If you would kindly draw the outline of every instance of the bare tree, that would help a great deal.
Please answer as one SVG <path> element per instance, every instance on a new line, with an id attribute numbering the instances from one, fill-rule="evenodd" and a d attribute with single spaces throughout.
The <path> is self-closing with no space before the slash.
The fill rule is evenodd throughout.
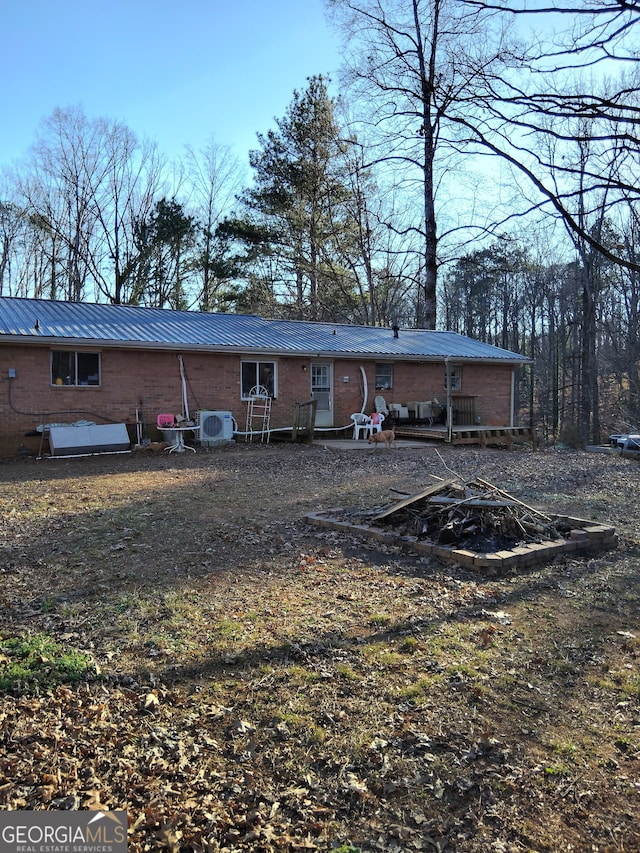
<path id="1" fill-rule="evenodd" d="M 468 97 L 477 75 L 483 77 L 496 64 L 501 64 L 501 35 L 497 34 L 494 47 L 486 50 L 478 45 L 490 46 L 483 15 L 447 0 L 328 0 L 350 48 L 346 58 L 345 75 L 362 105 L 362 121 L 378 140 L 370 159 L 401 172 L 405 191 L 415 182 L 413 175 L 419 176 L 421 218 L 407 227 L 421 240 L 420 325 L 435 329 L 437 317 L 436 297 L 439 240 L 436 207 L 438 185 L 449 166 L 447 158 L 453 149 L 451 137 L 447 135 L 448 118 L 459 101 Z"/>
<path id="2" fill-rule="evenodd" d="M 140 145 L 135 135 L 125 126 L 100 119 L 96 122 L 101 145 L 100 168 L 87 176 L 97 221 L 96 242 L 90 256 L 90 266 L 99 295 L 115 304 L 128 303 L 135 288 L 136 272 L 141 262 L 139 250 L 135 240 L 135 223 L 149 216 L 163 184 L 162 174 L 163 163 L 153 142 Z"/>
<path id="3" fill-rule="evenodd" d="M 0 201 L 0 295 L 11 295 L 11 283 L 12 261 L 16 255 L 18 243 L 24 231 L 25 219 L 23 212 L 16 204 L 8 200 Z"/>
<path id="4" fill-rule="evenodd" d="M 407 299 L 413 302 L 415 270 L 411 268 L 413 255 L 405 244 L 406 240 L 385 224 L 393 218 L 397 225 L 400 220 L 397 212 L 392 216 L 386 189 L 382 191 L 375 180 L 373 167 L 367 164 L 366 149 L 355 136 L 342 140 L 344 163 L 344 179 L 346 191 L 335 204 L 331 201 L 331 230 L 330 251 L 323 251 L 324 263 L 331 269 L 333 286 L 327 289 L 325 297 L 330 299 L 336 289 L 340 290 L 338 301 L 346 310 L 342 320 L 372 325 L 394 325 L 400 311 L 412 326 L 415 322 L 414 312 L 406 310 Z"/>
<path id="5" fill-rule="evenodd" d="M 153 145 L 139 146 L 135 136 L 122 124 L 101 119 L 89 121 L 81 108 L 57 109 L 44 121 L 36 142 L 18 177 L 19 191 L 32 225 L 39 233 L 42 245 L 49 248 L 50 297 L 78 301 L 88 297 L 105 298 L 115 303 L 127 301 L 135 268 L 138 261 L 134 239 L 134 223 L 149 214 L 161 185 L 162 167 Z"/>
<path id="6" fill-rule="evenodd" d="M 59 240 L 60 246 L 52 256 L 52 281 L 57 282 L 52 289 L 55 297 L 61 293 L 69 301 L 79 301 L 85 297 L 89 266 L 88 258 L 97 218 L 92 203 L 88 177 L 96 167 L 97 152 L 93 132 L 81 109 L 66 110 L 56 110 L 43 124 L 43 128 L 32 150 L 28 171 L 20 177 L 20 189 L 24 198 L 24 205 L 36 225 L 43 233 L 51 236 L 52 245 Z"/>
<path id="7" fill-rule="evenodd" d="M 640 105 L 637 94 L 640 80 L 637 32 L 640 16 L 638 2 L 599 0 L 584 0 L 580 5 L 560 2 L 524 4 L 486 0 L 456 0 L 461 6 L 489 15 L 497 14 L 530 30 L 521 30 L 521 40 L 505 58 L 505 67 L 500 75 L 487 75 L 468 102 L 469 109 L 452 117 L 460 129 L 460 143 L 470 152 L 485 151 L 501 157 L 529 182 L 535 194 L 531 204 L 559 216 L 572 233 L 611 261 L 633 269 L 635 261 L 584 227 L 584 211 L 598 209 L 604 189 L 607 197 L 607 216 L 611 219 L 632 200 L 635 205 L 640 201 L 640 187 L 637 181 L 640 145 Z M 563 147 L 586 142 L 598 146 L 598 158 L 592 157 L 584 170 L 563 157 Z M 552 150 L 561 156 L 550 157 Z"/>
<path id="8" fill-rule="evenodd" d="M 224 288 L 228 283 L 233 269 L 226 256 L 227 246 L 216 230 L 225 217 L 232 214 L 236 198 L 242 187 L 242 167 L 230 146 L 219 145 L 212 137 L 200 152 L 188 146 L 186 150 L 186 206 L 197 218 L 199 234 L 199 259 L 196 265 L 201 282 L 198 303 L 201 310 L 212 311 L 224 306 Z"/>

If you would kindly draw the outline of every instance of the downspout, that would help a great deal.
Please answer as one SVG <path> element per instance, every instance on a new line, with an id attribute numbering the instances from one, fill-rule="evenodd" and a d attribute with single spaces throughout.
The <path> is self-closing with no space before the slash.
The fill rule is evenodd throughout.
<path id="1" fill-rule="evenodd" d="M 362 378 L 363 392 L 363 400 L 361 409 L 361 413 L 365 412 L 368 400 L 368 385 L 366 373 L 364 366 L 360 364 L 360 370 Z"/>
<path id="2" fill-rule="evenodd" d="M 183 359 L 182 355 L 178 355 L 180 370 L 182 393 L 183 412 L 186 420 L 189 420 L 190 416 L 189 417 L 188 399 L 186 381 Z"/>
<path id="3" fill-rule="evenodd" d="M 515 380 L 516 368 L 512 368 L 511 377 L 511 393 L 510 416 L 510 427 L 515 427 Z"/>
<path id="4" fill-rule="evenodd" d="M 450 362 L 450 357 L 445 357 L 445 374 L 446 386 L 447 400 L 446 404 L 447 408 L 447 442 L 452 443 L 452 427 L 453 413 L 451 389 Z"/>

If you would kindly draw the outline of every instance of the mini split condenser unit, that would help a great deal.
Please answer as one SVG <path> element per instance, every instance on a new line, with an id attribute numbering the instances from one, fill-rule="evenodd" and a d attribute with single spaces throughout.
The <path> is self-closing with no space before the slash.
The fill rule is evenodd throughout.
<path id="1" fill-rule="evenodd" d="M 198 420 L 200 428 L 199 438 L 202 445 L 207 446 L 214 446 L 232 440 L 233 436 L 233 420 L 231 412 L 225 411 L 200 411 L 198 414 Z"/>

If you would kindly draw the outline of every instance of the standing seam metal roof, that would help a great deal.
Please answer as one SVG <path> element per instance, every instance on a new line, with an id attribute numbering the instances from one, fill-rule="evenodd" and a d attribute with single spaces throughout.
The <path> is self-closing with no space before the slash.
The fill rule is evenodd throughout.
<path id="1" fill-rule="evenodd" d="M 397 339 L 389 328 L 290 320 L 267 320 L 254 315 L 218 314 L 121 305 L 78 303 L 8 297 L 0 297 L 0 337 L 20 338 L 26 342 L 81 341 L 136 347 L 178 348 L 255 351 L 289 354 L 314 354 L 330 356 L 371 356 L 402 359 L 454 359 L 517 363 L 527 363 L 529 359 L 519 354 L 468 338 L 453 332 L 415 329 L 400 329 Z"/>

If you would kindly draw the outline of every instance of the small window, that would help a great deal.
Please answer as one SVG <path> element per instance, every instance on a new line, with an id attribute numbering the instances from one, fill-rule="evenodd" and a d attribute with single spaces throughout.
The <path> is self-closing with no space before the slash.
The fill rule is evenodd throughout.
<path id="1" fill-rule="evenodd" d="M 248 399 L 250 395 L 250 391 L 257 386 L 263 386 L 271 398 L 276 398 L 276 363 L 272 361 L 241 361 L 241 393 L 242 399 Z"/>
<path id="2" fill-rule="evenodd" d="M 393 365 L 389 363 L 377 363 L 376 365 L 375 386 L 376 390 L 381 390 L 386 391 L 393 388 Z"/>
<path id="3" fill-rule="evenodd" d="M 462 387 L 462 368 L 459 366 L 453 366 L 448 369 L 448 374 L 450 378 L 450 391 L 459 391 Z M 447 371 L 445 368 L 444 386 L 447 391 Z"/>
<path id="4" fill-rule="evenodd" d="M 65 351 L 52 351 L 51 356 L 51 381 L 52 385 L 77 386 L 100 386 L 100 353 Z"/>

